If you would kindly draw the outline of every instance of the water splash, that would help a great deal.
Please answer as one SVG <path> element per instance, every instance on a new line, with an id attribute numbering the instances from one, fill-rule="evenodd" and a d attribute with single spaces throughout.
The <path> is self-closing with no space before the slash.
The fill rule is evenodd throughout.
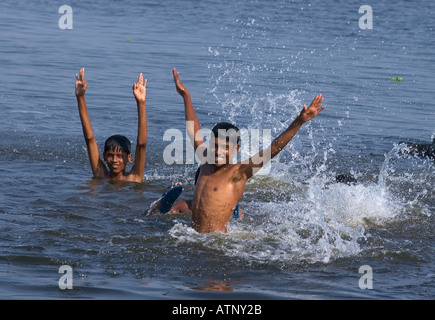
<path id="1" fill-rule="evenodd" d="M 421 157 L 410 152 L 410 148 L 405 144 L 395 144 L 391 150 L 385 156 L 385 160 L 380 170 L 379 179 L 379 183 L 385 189 L 396 195 L 407 209 L 408 215 L 419 214 L 423 214 L 427 216 L 431 215 L 435 208 L 435 196 L 433 186 L 435 183 L 435 168 L 434 161 L 427 157 Z"/>
<path id="2" fill-rule="evenodd" d="M 258 263 L 277 266 L 283 266 L 304 261 L 310 263 L 322 262 L 326 263 L 343 257 L 356 256 L 362 251 L 361 242 L 366 240 L 367 228 L 382 224 L 395 218 L 401 211 L 401 206 L 380 184 L 362 185 L 364 184 L 348 185 L 332 182 L 319 176 L 314 176 L 305 184 L 300 184 L 296 189 L 290 190 L 292 199 L 283 201 L 267 200 L 255 195 L 255 191 L 246 197 L 250 202 L 242 202 L 242 209 L 245 213 L 245 220 L 231 223 L 227 234 L 216 233 L 205 235 L 196 233 L 190 227 L 178 222 L 170 231 L 171 237 L 182 243 L 200 243 L 209 250 L 215 250 L 222 251 L 225 255 L 244 260 L 247 264 Z M 276 194 L 284 190 L 279 190 L 282 185 L 276 184 Z M 260 194 L 263 187 L 261 183 L 257 187 Z"/>

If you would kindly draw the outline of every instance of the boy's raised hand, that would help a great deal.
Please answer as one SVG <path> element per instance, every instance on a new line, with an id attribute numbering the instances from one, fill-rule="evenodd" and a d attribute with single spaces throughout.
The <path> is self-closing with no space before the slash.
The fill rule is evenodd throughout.
<path id="1" fill-rule="evenodd" d="M 133 86 L 133 92 L 135 99 L 139 102 L 145 102 L 146 94 L 146 89 L 147 79 L 143 80 L 143 75 L 144 74 L 140 73 L 138 80 Z"/>
<path id="2" fill-rule="evenodd" d="M 184 86 L 179 79 L 179 71 L 178 73 L 174 67 L 173 70 L 173 75 L 174 81 L 176 88 L 177 92 L 182 96 L 189 92 L 188 91 Z"/>
<path id="3" fill-rule="evenodd" d="M 84 68 L 83 68 L 80 70 L 79 77 L 76 73 L 75 78 L 76 76 L 75 92 L 76 96 L 84 96 L 87 87 L 87 83 L 84 78 Z"/>
<path id="4" fill-rule="evenodd" d="M 319 112 L 326 108 L 326 106 L 321 107 L 321 102 L 322 104 L 324 97 L 320 94 L 314 98 L 314 99 L 309 107 L 307 108 L 306 104 L 298 117 L 303 123 L 307 122 L 311 120 L 315 117 L 316 117 Z"/>

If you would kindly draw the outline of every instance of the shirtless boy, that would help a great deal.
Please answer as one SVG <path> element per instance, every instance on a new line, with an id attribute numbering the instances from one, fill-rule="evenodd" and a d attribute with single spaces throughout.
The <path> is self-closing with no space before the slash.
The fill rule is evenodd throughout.
<path id="1" fill-rule="evenodd" d="M 126 167 L 128 163 L 132 161 L 131 144 L 129 140 L 124 136 L 118 135 L 111 136 L 106 140 L 103 155 L 103 160 L 101 159 L 96 141 L 94 136 L 85 101 L 85 92 L 87 88 L 87 83 L 84 77 L 84 67 L 76 77 L 75 91 L 82 127 L 91 166 L 94 178 L 105 178 L 113 180 L 118 180 L 136 182 L 142 182 L 144 173 L 147 138 L 147 124 L 145 104 L 147 79 L 144 80 L 141 72 L 138 80 L 133 86 L 133 94 L 136 100 L 138 116 L 138 132 L 134 163 L 130 172 L 126 173 Z"/>
<path id="2" fill-rule="evenodd" d="M 304 107 L 298 116 L 285 131 L 278 136 L 267 149 L 262 150 L 247 161 L 232 163 L 233 156 L 239 151 L 239 131 L 237 127 L 227 123 L 218 123 L 211 132 L 220 132 L 212 134 L 209 150 L 206 149 L 200 131 L 200 125 L 194 109 L 189 92 L 179 79 L 179 74 L 174 67 L 173 72 L 174 81 L 177 91 L 184 100 L 185 112 L 185 120 L 194 125 L 188 126 L 187 133 L 194 146 L 195 153 L 201 158 L 207 158 L 206 163 L 201 164 L 192 202 L 192 226 L 197 232 L 206 233 L 217 231 L 226 232 L 228 223 L 232 215 L 243 195 L 246 182 L 257 171 L 280 152 L 296 134 L 303 124 L 313 119 L 321 111 L 327 107 L 322 105 L 323 99 L 322 95 L 317 95 L 309 107 Z M 219 133 L 226 129 L 227 135 L 223 137 Z"/>

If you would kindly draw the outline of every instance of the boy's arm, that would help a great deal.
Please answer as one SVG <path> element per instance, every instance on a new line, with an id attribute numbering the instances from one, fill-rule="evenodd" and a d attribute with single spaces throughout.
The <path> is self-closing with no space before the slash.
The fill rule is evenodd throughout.
<path id="1" fill-rule="evenodd" d="M 295 135 L 303 124 L 313 119 L 321 111 L 327 107 L 325 106 L 320 106 L 324 99 L 320 93 L 314 99 L 309 108 L 305 104 L 303 109 L 298 116 L 285 131 L 275 138 L 271 145 L 257 154 L 250 158 L 248 164 L 240 166 L 242 171 L 248 179 L 253 175 L 254 171 L 253 169 L 259 169 L 274 157 L 279 154 Z"/>
<path id="2" fill-rule="evenodd" d="M 191 99 L 190 93 L 184 86 L 179 79 L 179 71 L 178 73 L 174 67 L 173 72 L 174 82 L 178 93 L 183 97 L 185 109 L 185 117 L 187 128 L 187 133 L 194 147 L 195 153 L 200 146 L 204 147 L 204 142 L 201 135 L 200 128 L 200 124 L 195 112 Z"/>
<path id="3" fill-rule="evenodd" d="M 141 72 L 138 80 L 133 86 L 133 93 L 136 100 L 137 105 L 138 117 L 138 128 L 137 143 L 136 147 L 134 163 L 130 173 L 132 175 L 134 175 L 134 181 L 140 182 L 143 180 L 145 164 L 146 155 L 147 135 L 147 123 L 145 103 L 146 97 L 146 91 L 147 79 L 144 80 Z"/>
<path id="4" fill-rule="evenodd" d="M 103 177 L 106 172 L 106 168 L 104 164 L 100 158 L 98 148 L 93 132 L 87 109 L 85 99 L 85 92 L 87 87 L 87 83 L 84 78 L 84 68 L 81 68 L 79 76 L 76 74 L 75 92 L 77 100 L 80 117 L 84 136 L 87 147 L 89 159 L 91 166 L 92 171 L 95 178 Z"/>

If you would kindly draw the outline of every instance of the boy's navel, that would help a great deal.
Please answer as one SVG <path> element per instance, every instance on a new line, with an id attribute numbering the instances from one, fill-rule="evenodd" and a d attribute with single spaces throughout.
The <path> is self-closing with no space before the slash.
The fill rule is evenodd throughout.
<path id="1" fill-rule="evenodd" d="M 215 186 L 213 190 L 216 191 L 219 189 L 216 187 Z"/>

